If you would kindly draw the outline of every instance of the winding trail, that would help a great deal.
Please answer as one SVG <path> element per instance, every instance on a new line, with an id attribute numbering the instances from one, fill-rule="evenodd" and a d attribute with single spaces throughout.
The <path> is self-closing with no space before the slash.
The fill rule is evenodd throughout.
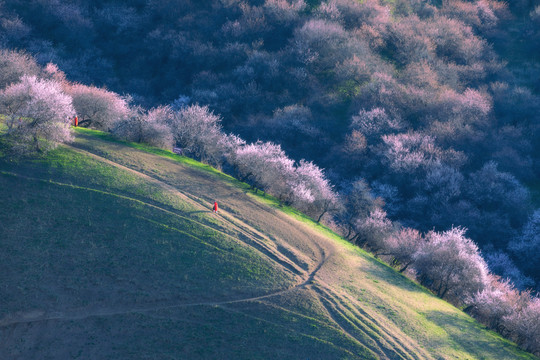
<path id="1" fill-rule="evenodd" d="M 402 343 L 379 322 L 364 311 L 350 305 L 355 303 L 353 299 L 344 299 L 316 276 L 334 254 L 336 246 L 328 241 L 319 242 L 312 238 L 308 238 L 316 256 L 309 264 L 294 255 L 295 251 L 284 244 L 278 245 L 266 235 L 244 221 L 222 209 L 217 216 L 224 225 L 213 222 L 204 223 L 201 218 L 196 219 L 187 212 L 158 202 L 154 203 L 131 197 L 123 194 L 42 179 L 33 178 L 10 172 L 0 172 L 4 174 L 21 177 L 29 180 L 46 182 L 60 186 L 66 186 L 87 191 L 93 191 L 131 201 L 136 202 L 218 232 L 238 242 L 245 244 L 299 279 L 297 283 L 288 288 L 261 295 L 235 299 L 217 299 L 213 301 L 189 302 L 171 302 L 133 306 L 86 308 L 80 308 L 46 312 L 38 310 L 24 313 L 13 313 L 0 320 L 0 328 L 11 328 L 21 324 L 55 321 L 74 321 L 97 317 L 107 317 L 130 314 L 138 314 L 200 306 L 222 306 L 246 302 L 263 302 L 268 299 L 303 289 L 308 288 L 313 292 L 326 310 L 329 320 L 344 334 L 362 345 L 378 358 L 385 359 L 421 359 L 414 354 L 421 349 Z M 114 167 L 134 174 L 180 198 L 199 212 L 210 212 L 208 202 L 192 194 L 186 192 L 156 177 L 121 164 L 94 153 L 73 145 L 68 145 L 69 149 Z M 240 236 L 236 237 L 230 234 L 231 230 Z M 420 351 L 426 358 L 430 358 L 427 353 Z M 279 250 L 280 245 L 285 252 Z"/>
<path id="2" fill-rule="evenodd" d="M 22 314 L 8 316 L 0 321 L 0 327 L 7 327 L 20 324 L 50 321 L 60 321 L 79 320 L 94 317 L 113 316 L 134 313 L 141 313 L 186 307 L 203 306 L 217 306 L 252 301 L 258 301 L 271 297 L 285 294 L 303 288 L 312 283 L 317 273 L 324 265 L 329 258 L 323 249 L 317 245 L 320 252 L 320 259 L 317 265 L 311 272 L 307 273 L 299 266 L 274 249 L 268 246 L 255 246 L 254 244 L 262 245 L 256 241 L 249 242 L 241 241 L 281 266 L 286 270 L 298 275 L 302 275 L 303 280 L 290 288 L 254 297 L 215 301 L 167 304 L 159 305 L 115 308 L 79 309 L 52 312 L 34 311 Z M 238 241 L 238 240 L 222 230 L 181 215 L 174 211 L 169 210 L 151 203 L 120 194 L 112 193 L 97 189 L 58 182 L 50 180 L 34 178 L 10 172 L 2 171 L 1 174 L 19 177 L 29 180 L 45 182 L 60 186 L 65 186 L 82 190 L 96 192 L 143 204 L 147 206 L 187 220 L 195 222 L 199 225 L 219 232 Z M 151 181 L 156 182 L 200 208 L 207 210 L 204 206 L 185 195 L 172 186 L 152 177 L 83 150 L 75 149 L 77 151 L 84 152 L 121 169 L 128 170 Z M 261 234 L 236 218 L 241 225 L 234 222 L 230 216 L 219 216 L 248 239 L 253 239 L 252 233 Z M 242 226 L 248 227 L 248 232 Z"/>
<path id="3" fill-rule="evenodd" d="M 164 305 L 142 306 L 128 308 L 124 307 L 116 309 L 107 307 L 96 309 L 75 309 L 62 312 L 52 312 L 48 313 L 39 311 L 30 312 L 16 317 L 8 317 L 0 320 L 0 327 L 7 327 L 20 324 L 50 321 L 66 321 L 86 319 L 92 317 L 103 317 L 136 313 L 142 313 L 196 306 L 217 306 L 245 302 L 263 300 L 272 297 L 285 294 L 305 287 L 311 284 L 317 273 L 328 259 L 325 256 L 313 271 L 309 273 L 307 279 L 299 284 L 287 289 L 258 296 L 245 298 L 216 301 L 169 304 Z"/>
<path id="4" fill-rule="evenodd" d="M 35 178 L 11 172 L 0 171 L 1 174 L 19 177 L 27 180 L 45 182 L 59 186 L 63 186 L 81 190 L 95 192 L 106 195 L 112 196 L 144 205 L 197 224 L 198 225 L 218 232 L 230 238 L 234 241 L 239 241 L 250 247 L 263 256 L 280 265 L 287 271 L 297 275 L 301 275 L 305 273 L 305 271 L 289 260 L 282 257 L 280 252 L 267 246 L 263 246 L 259 243 L 254 241 L 243 241 L 231 235 L 219 228 L 203 223 L 192 218 L 181 215 L 177 212 L 183 212 L 178 210 L 173 211 L 151 203 L 124 195 L 105 191 L 98 189 L 86 187 L 44 179 Z M 243 236 L 248 236 L 244 232 Z"/>
<path id="5" fill-rule="evenodd" d="M 217 216 L 236 230 L 245 236 L 249 241 L 249 245 L 255 248 L 266 256 L 270 256 L 281 265 L 298 275 L 304 273 L 304 269 L 275 248 L 271 246 L 273 243 L 270 239 L 242 221 L 227 214 L 227 212 L 221 209 Z M 157 178 L 115 162 L 96 154 L 72 145 L 68 145 L 72 150 L 93 158 L 119 169 L 130 172 L 169 191 L 179 197 L 187 203 L 205 212 L 211 212 L 205 202 L 184 192 L 177 188 Z M 166 212 L 177 215 L 175 211 L 168 210 L 160 206 L 139 200 L 148 205 Z M 215 230 L 221 232 L 230 237 L 223 229 L 213 228 Z M 212 226 L 195 221 L 200 225 L 212 228 Z"/>

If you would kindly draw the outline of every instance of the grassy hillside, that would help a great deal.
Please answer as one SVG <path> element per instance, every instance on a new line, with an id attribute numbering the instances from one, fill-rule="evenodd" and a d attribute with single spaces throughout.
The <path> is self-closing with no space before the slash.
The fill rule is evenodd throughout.
<path id="1" fill-rule="evenodd" d="M 484 328 L 462 312 L 434 296 L 380 262 L 294 212 L 279 210 L 273 201 L 253 195 L 246 186 L 204 165 L 163 151 L 115 141 L 104 134 L 78 128 L 75 143 L 60 148 L 41 159 L 12 161 L 0 149 L 0 359 L 178 359 L 182 358 L 245 359 L 535 359 Z M 214 199 L 220 203 L 222 210 L 217 216 L 210 211 Z"/>

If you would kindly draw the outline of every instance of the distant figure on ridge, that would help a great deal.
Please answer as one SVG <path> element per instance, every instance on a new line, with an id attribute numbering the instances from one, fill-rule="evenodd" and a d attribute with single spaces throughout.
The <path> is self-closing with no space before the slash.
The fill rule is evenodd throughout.
<path id="1" fill-rule="evenodd" d="M 214 213 L 218 213 L 218 206 L 217 201 L 215 201 L 213 207 L 213 211 Z"/>
<path id="2" fill-rule="evenodd" d="M 74 126 L 77 127 L 78 127 L 78 121 L 79 123 L 78 118 L 78 116 L 75 116 L 74 121 Z"/>

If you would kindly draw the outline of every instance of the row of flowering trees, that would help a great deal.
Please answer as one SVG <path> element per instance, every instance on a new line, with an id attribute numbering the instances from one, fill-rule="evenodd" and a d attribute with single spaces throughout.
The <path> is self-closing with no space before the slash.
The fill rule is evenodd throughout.
<path id="1" fill-rule="evenodd" d="M 4 87 L 0 92 L 0 109 L 5 118 L 5 137 L 16 152 L 45 151 L 71 139 L 70 124 L 76 114 L 80 120 L 80 125 L 111 132 L 119 138 L 164 148 L 181 147 L 185 154 L 231 172 L 255 188 L 273 195 L 283 204 L 294 206 L 318 221 L 324 220 L 352 242 L 369 250 L 399 270 L 413 277 L 440 297 L 466 308 L 482 322 L 522 345 L 528 351 L 540 354 L 540 300 L 527 291 L 520 292 L 510 283 L 491 274 L 475 243 L 465 236 L 465 228 L 455 227 L 443 232 L 430 231 L 424 234 L 390 221 L 383 209 L 383 199 L 374 196 L 366 181 L 358 179 L 347 184 L 337 193 L 322 169 L 312 162 L 303 160 L 296 162 L 287 156 L 278 144 L 258 141 L 248 144 L 237 136 L 225 133 L 221 126 L 221 118 L 205 106 L 181 104 L 154 108 L 149 110 L 130 104 L 130 99 L 101 88 L 70 83 L 53 64 L 40 70 L 27 55 L 11 51 L 0 51 L 0 82 Z M 408 134 L 383 136 L 382 140 L 386 145 L 389 168 L 393 171 L 414 171 L 430 162 L 437 162 L 442 150 L 436 147 L 429 138 Z M 393 121 L 381 110 L 360 113 L 354 120 L 354 125 L 368 137 L 384 127 L 396 129 L 400 127 L 399 122 Z M 511 244 L 516 253 L 538 248 L 538 211 L 531 218 L 522 235 Z M 22 72 L 18 64 L 24 64 Z"/>
<path id="2" fill-rule="evenodd" d="M 415 229 L 399 227 L 389 221 L 380 209 L 375 209 L 369 216 L 357 221 L 358 241 L 365 247 L 385 260 L 401 272 L 406 272 L 437 295 L 461 307 L 485 325 L 517 343 L 524 349 L 537 355 L 540 355 L 540 298 L 529 290 L 520 291 L 509 280 L 490 273 L 486 262 L 482 257 L 477 245 L 470 239 L 465 236 L 465 229 L 458 227 L 442 232 L 431 231 L 423 235 Z M 538 228 L 539 210 L 531 218 L 524 232 L 512 243 L 517 252 L 534 251 L 540 242 Z M 533 262 L 530 266 L 537 267 Z"/>

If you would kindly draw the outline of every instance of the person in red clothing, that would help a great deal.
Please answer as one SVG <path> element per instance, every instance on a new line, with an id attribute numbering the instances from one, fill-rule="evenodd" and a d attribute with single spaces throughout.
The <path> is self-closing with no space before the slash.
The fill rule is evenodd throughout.
<path id="1" fill-rule="evenodd" d="M 77 127 L 78 127 L 78 121 L 79 123 L 78 118 L 78 116 L 75 116 L 74 121 L 74 126 Z"/>
<path id="2" fill-rule="evenodd" d="M 215 201 L 213 207 L 213 211 L 214 213 L 218 213 L 218 206 L 217 201 Z"/>

